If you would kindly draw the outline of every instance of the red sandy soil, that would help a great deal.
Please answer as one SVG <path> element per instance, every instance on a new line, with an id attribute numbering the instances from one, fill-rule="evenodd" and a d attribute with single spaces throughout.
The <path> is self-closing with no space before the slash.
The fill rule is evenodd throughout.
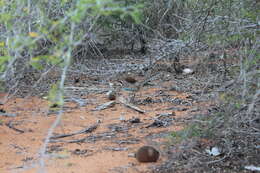
<path id="1" fill-rule="evenodd" d="M 63 114 L 61 122 L 55 130 L 55 134 L 66 134 L 81 130 L 94 124 L 98 121 L 101 122 L 97 129 L 90 133 L 77 135 L 59 139 L 64 141 L 75 139 L 80 139 L 87 136 L 101 134 L 105 132 L 112 132 L 107 126 L 113 124 L 122 125 L 129 122 L 121 121 L 119 116 L 123 113 L 126 120 L 133 118 L 140 118 L 142 123 L 134 128 L 130 128 L 127 132 L 116 132 L 118 137 L 98 140 L 95 142 L 71 143 L 63 142 L 49 143 L 48 148 L 51 152 L 46 160 L 46 168 L 48 173 L 104 173 L 117 172 L 130 173 L 149 172 L 152 166 L 158 165 L 166 159 L 163 149 L 170 140 L 166 137 L 160 137 L 155 139 L 147 138 L 148 135 L 179 130 L 183 128 L 182 124 L 173 122 L 172 126 L 164 127 L 158 127 L 144 128 L 148 125 L 153 122 L 152 118 L 158 113 L 171 113 L 171 111 L 165 109 L 175 105 L 168 103 L 153 103 L 142 106 L 137 106 L 147 111 L 141 114 L 118 103 L 114 107 L 99 111 L 91 110 L 98 105 L 109 101 L 105 94 L 93 94 L 85 97 L 85 99 L 96 99 L 98 104 L 88 104 L 83 107 L 75 108 L 76 103 L 66 103 L 66 106 L 72 108 Z M 48 104 L 45 99 L 34 97 L 26 98 L 12 98 L 2 105 L 0 105 L 0 109 L 2 109 L 9 113 L 16 113 L 17 117 L 0 117 L 0 173 L 11 173 L 15 172 L 24 173 L 34 173 L 38 171 L 39 167 L 39 152 L 45 138 L 50 127 L 56 118 L 56 114 L 47 115 L 48 109 Z M 139 163 L 135 158 L 129 156 L 133 153 L 142 145 L 152 145 L 160 151 L 161 156 L 158 162 L 154 163 Z M 138 92 L 139 97 L 150 95 L 151 97 L 156 98 L 155 93 L 162 89 L 160 88 L 146 88 Z M 175 111 L 175 119 L 182 119 L 190 116 L 188 111 Z M 167 94 L 184 99 L 189 95 L 167 90 Z M 117 140 L 139 139 L 140 141 L 134 144 L 122 143 L 118 145 Z M 24 131 L 24 133 L 20 133 L 10 128 L 6 124 L 11 121 L 14 127 Z M 115 148 L 125 148 L 128 150 L 120 151 L 115 151 L 106 149 L 110 147 Z M 77 151 L 83 154 L 74 154 Z M 3 98 L 4 94 L 0 96 Z"/>

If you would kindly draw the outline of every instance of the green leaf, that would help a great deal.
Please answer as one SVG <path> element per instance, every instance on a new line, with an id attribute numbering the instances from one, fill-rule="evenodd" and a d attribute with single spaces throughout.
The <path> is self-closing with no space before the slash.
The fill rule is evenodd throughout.
<path id="1" fill-rule="evenodd" d="M 0 22 L 3 23 L 10 21 L 13 17 L 11 14 L 7 13 L 4 13 L 0 14 Z"/>
<path id="2" fill-rule="evenodd" d="M 30 61 L 30 63 L 29 61 L 30 65 L 36 69 L 41 70 L 43 69 L 43 65 L 40 63 L 45 62 L 46 62 L 52 65 L 56 65 L 60 63 L 61 61 L 61 60 L 58 56 L 52 55 L 40 55 L 42 56 L 33 57 Z"/>
<path id="3" fill-rule="evenodd" d="M 45 56 L 47 62 L 53 65 L 56 65 L 61 62 L 61 60 L 58 56 L 54 56 L 52 55 L 50 56 Z"/>
<path id="4" fill-rule="evenodd" d="M 40 63 L 40 59 L 38 57 L 34 57 L 34 59 L 33 57 L 29 63 L 32 67 L 38 70 L 42 70 L 43 68 L 42 64 Z"/>
<path id="5" fill-rule="evenodd" d="M 9 61 L 10 58 L 11 60 L 11 56 L 0 56 L 0 64 L 4 64 L 5 62 Z"/>

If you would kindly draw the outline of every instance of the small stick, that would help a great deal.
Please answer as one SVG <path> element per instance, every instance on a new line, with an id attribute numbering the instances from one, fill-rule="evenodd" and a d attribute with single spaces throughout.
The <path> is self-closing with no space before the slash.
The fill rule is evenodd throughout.
<path id="1" fill-rule="evenodd" d="M 64 134 L 53 136 L 49 139 L 54 139 L 67 137 L 79 134 L 86 133 L 90 133 L 94 131 L 98 126 L 98 124 L 95 124 L 91 126 L 76 132 L 71 133 L 67 134 Z"/>
<path id="2" fill-rule="evenodd" d="M 114 101 L 109 101 L 111 102 L 107 102 L 103 104 L 96 107 L 93 111 L 98 111 L 106 109 L 114 106 L 116 102 Z"/>
<path id="3" fill-rule="evenodd" d="M 137 107 L 126 102 L 125 100 L 121 99 L 120 98 L 120 103 L 121 103 L 127 107 L 128 107 L 140 113 L 145 113 L 145 111 Z"/>
<path id="4" fill-rule="evenodd" d="M 19 129 L 13 126 L 12 120 L 11 122 L 10 120 L 9 122 L 5 124 L 5 125 L 11 129 L 12 129 L 20 133 L 24 133 L 25 131 Z"/>

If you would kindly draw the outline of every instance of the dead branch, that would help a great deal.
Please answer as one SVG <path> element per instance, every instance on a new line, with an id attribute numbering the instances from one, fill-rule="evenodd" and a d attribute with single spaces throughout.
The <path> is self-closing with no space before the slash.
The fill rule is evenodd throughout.
<path id="1" fill-rule="evenodd" d="M 72 136 L 79 134 L 86 133 L 91 133 L 92 132 L 97 128 L 99 124 L 95 124 L 91 126 L 76 132 L 71 133 L 67 134 L 64 134 L 53 136 L 49 139 L 54 139 L 67 137 Z"/>
<path id="2" fill-rule="evenodd" d="M 98 111 L 106 109 L 114 106 L 116 102 L 114 101 L 109 101 L 111 102 L 107 102 L 101 105 L 97 106 L 94 110 L 94 111 Z"/>
<path id="3" fill-rule="evenodd" d="M 11 129 L 14 129 L 12 130 L 16 131 L 20 133 L 24 133 L 26 131 L 22 130 L 18 129 L 19 128 L 14 127 L 14 125 L 12 121 L 9 121 L 9 122 L 5 124 L 5 125 Z"/>
<path id="4" fill-rule="evenodd" d="M 120 103 L 121 103 L 127 107 L 132 109 L 140 113 L 145 113 L 145 110 L 143 110 L 139 108 L 138 107 L 126 102 L 124 99 L 119 99 Z"/>

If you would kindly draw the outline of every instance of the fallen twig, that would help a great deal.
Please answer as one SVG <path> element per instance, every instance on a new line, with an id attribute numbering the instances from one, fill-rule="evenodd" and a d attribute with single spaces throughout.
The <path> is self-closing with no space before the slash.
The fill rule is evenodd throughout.
<path id="1" fill-rule="evenodd" d="M 8 113 L 1 113 L 0 111 L 0 116 L 11 117 L 16 117 L 17 115 L 16 114 Z"/>
<path id="2" fill-rule="evenodd" d="M 135 106 L 128 103 L 123 103 L 125 106 L 130 108 L 140 113 L 145 113 L 145 110 L 143 110 Z"/>
<path id="3" fill-rule="evenodd" d="M 54 139 L 67 137 L 79 134 L 86 133 L 90 133 L 94 131 L 98 126 L 98 124 L 95 124 L 91 126 L 79 131 L 67 134 L 64 134 L 53 136 L 49 139 Z"/>
<path id="4" fill-rule="evenodd" d="M 60 142 L 65 143 L 75 143 L 90 142 L 94 142 L 98 140 L 105 139 L 110 139 L 115 137 L 116 135 L 116 133 L 112 132 L 113 133 L 109 132 L 107 133 L 105 133 L 97 135 L 84 137 L 79 139 L 68 140 L 64 141 L 66 140 L 58 140 L 52 139 L 51 142 L 54 143 Z"/>
<path id="5" fill-rule="evenodd" d="M 9 121 L 9 122 L 5 124 L 5 125 L 11 129 L 12 129 L 20 133 L 23 133 L 26 132 L 15 127 L 14 126 L 13 122 L 11 121 Z"/>
<path id="6" fill-rule="evenodd" d="M 114 106 L 116 102 L 114 101 L 109 101 L 111 102 L 107 102 L 101 105 L 97 106 L 94 110 L 94 111 L 98 111 L 106 109 Z"/>
<path id="7" fill-rule="evenodd" d="M 128 107 L 140 113 L 145 113 L 145 110 L 143 110 L 139 108 L 138 107 L 126 102 L 125 100 L 121 98 L 120 100 L 119 98 L 120 103 L 121 103 L 127 107 Z"/>

